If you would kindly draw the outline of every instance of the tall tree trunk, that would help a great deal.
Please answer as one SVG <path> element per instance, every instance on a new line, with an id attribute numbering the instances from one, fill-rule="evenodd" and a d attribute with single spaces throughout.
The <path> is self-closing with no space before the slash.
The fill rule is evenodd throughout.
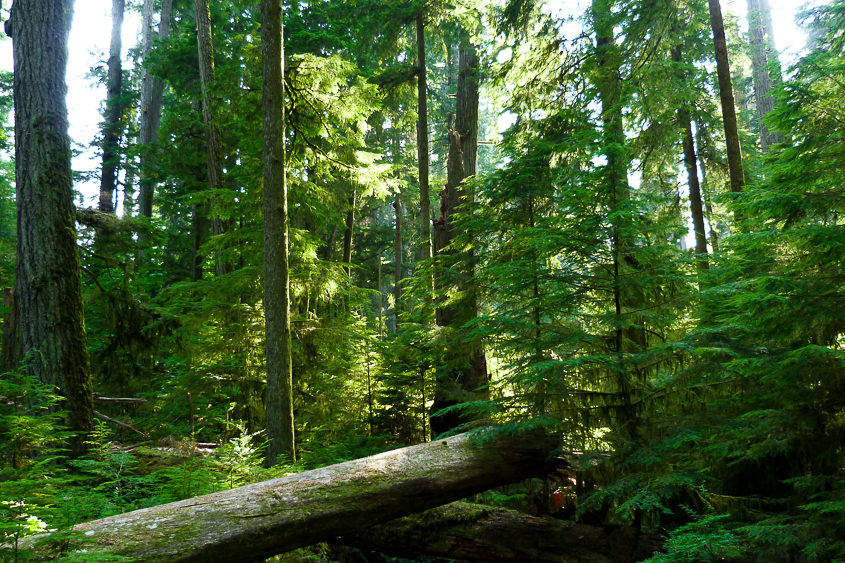
<path id="1" fill-rule="evenodd" d="M 101 212 L 114 213 L 114 196 L 116 188 L 119 157 L 119 140 L 121 135 L 122 125 L 123 104 L 121 99 L 122 79 L 121 44 L 121 35 L 125 4 L 125 0 L 112 0 L 112 29 L 108 64 L 107 93 L 104 128 L 101 180 L 98 208 Z"/>
<path id="2" fill-rule="evenodd" d="M 394 286 L 393 290 L 394 300 L 394 310 L 395 320 L 397 331 L 399 324 L 399 316 L 401 308 L 401 300 L 402 292 L 401 288 L 403 261 L 402 222 L 402 205 L 399 194 L 397 194 L 393 204 L 395 212 L 394 268 Z"/>
<path id="3" fill-rule="evenodd" d="M 212 234 L 217 237 L 225 232 L 225 226 L 216 209 L 219 201 L 219 195 L 223 187 L 222 174 L 222 147 L 219 128 L 214 118 L 212 107 L 211 87 L 214 77 L 213 45 L 209 4 L 207 0 L 194 0 L 198 46 L 199 66 L 201 86 L 203 120 L 205 126 L 206 148 L 206 163 L 208 188 L 211 193 Z M 227 273 L 227 266 L 217 251 L 215 258 L 215 271 L 218 276 Z"/>
<path id="4" fill-rule="evenodd" d="M 268 461 L 272 466 L 280 455 L 290 462 L 296 459 L 293 409 L 288 249 L 289 245 L 284 123 L 284 48 L 281 0 L 261 0 L 262 22 L 261 28 L 263 69 L 262 104 L 263 108 L 264 228 L 265 277 L 264 283 L 265 333 L 267 384 Z"/>
<path id="5" fill-rule="evenodd" d="M 93 428 L 92 394 L 81 295 L 80 265 L 76 241 L 66 97 L 67 38 L 72 17 L 72 0 L 16 0 L 12 7 L 9 25 L 13 41 L 15 126 L 15 160 L 17 215 L 17 256 L 15 288 L 21 349 L 26 371 L 64 395 L 70 430 L 81 433 L 72 440 L 72 455 L 84 452 L 85 435 Z"/>
<path id="6" fill-rule="evenodd" d="M 682 106 L 677 113 L 679 126 L 683 136 L 683 144 L 684 160 L 688 176 L 688 181 L 690 208 L 693 224 L 695 239 L 695 250 L 698 257 L 699 270 L 705 270 L 709 268 L 706 238 L 701 193 L 699 181 L 697 161 L 690 114 L 688 109 Z M 672 56 L 673 62 L 680 66 L 683 62 L 682 48 L 679 44 L 672 49 Z M 678 75 L 682 85 L 686 86 L 686 73 L 679 69 Z"/>
<path id="7" fill-rule="evenodd" d="M 624 353 L 636 353 L 646 347 L 642 329 L 634 320 L 632 311 L 643 306 L 643 298 L 635 284 L 633 272 L 626 271 L 637 267 L 632 253 L 633 245 L 631 241 L 633 226 L 629 209 L 630 191 L 628 180 L 629 151 L 624 130 L 622 107 L 623 85 L 620 70 L 622 66 L 622 54 L 614 36 L 613 8 L 614 0 L 593 0 L 591 8 L 596 37 L 596 49 L 597 67 L 595 81 L 599 94 L 601 109 L 603 150 L 606 161 L 603 180 L 609 203 L 610 225 L 614 325 L 612 350 L 620 362 Z M 616 393 L 619 399 L 617 409 L 618 431 L 630 438 L 638 432 L 632 397 L 633 389 L 630 369 L 615 369 Z"/>
<path id="8" fill-rule="evenodd" d="M 770 67 L 770 74 L 772 81 L 776 84 L 782 83 L 782 70 L 776 46 L 770 3 L 769 0 L 759 0 L 760 4 L 760 8 L 765 26 L 766 30 L 766 42 L 767 56 Z"/>
<path id="9" fill-rule="evenodd" d="M 205 241 L 208 226 L 207 213 L 203 205 L 194 203 L 191 207 L 192 250 L 191 259 L 191 281 L 195 282 L 201 280 L 203 276 L 203 265 L 204 257 L 201 250 L 202 245 Z"/>
<path id="10" fill-rule="evenodd" d="M 460 135 L 461 147 L 463 162 L 463 177 L 467 178 L 475 176 L 477 172 L 478 118 L 479 94 L 479 61 L 476 48 L 465 39 L 461 44 L 459 50 L 459 69 L 457 91 L 457 108 L 455 122 L 455 128 Z"/>
<path id="11" fill-rule="evenodd" d="M 416 19 L 417 62 L 418 109 L 417 137 L 418 159 L 418 168 L 420 192 L 420 233 L 422 241 L 422 257 L 423 261 L 430 259 L 432 255 L 431 226 L 429 172 L 428 114 L 427 109 L 427 77 L 424 22 L 422 9 Z"/>
<path id="12" fill-rule="evenodd" d="M 780 135 L 765 122 L 766 117 L 774 110 L 774 100 L 771 92 L 772 86 L 769 70 L 770 65 L 768 45 L 766 39 L 766 19 L 763 9 L 761 0 L 747 0 L 747 7 L 750 38 L 750 46 L 755 99 L 760 137 L 760 145 L 762 153 L 767 153 L 772 145 L 781 141 Z"/>
<path id="13" fill-rule="evenodd" d="M 476 296 L 472 281 L 473 267 L 471 263 L 461 265 L 460 280 L 445 279 L 445 268 L 439 268 L 437 287 L 455 286 L 461 296 L 459 300 L 437 308 L 437 325 L 453 329 L 457 336 L 450 339 L 443 364 L 437 369 L 435 391 L 430 422 L 433 435 L 438 435 L 470 421 L 472 417 L 453 411 L 440 415 L 433 415 L 442 409 L 465 402 L 484 400 L 490 398 L 486 386 L 489 382 L 484 351 L 480 342 L 467 336 L 463 327 L 477 316 Z M 447 248 L 459 233 L 454 223 L 454 214 L 462 207 L 467 208 L 472 199 L 472 193 L 464 187 L 464 179 L 476 174 L 479 69 L 476 49 L 464 39 L 459 50 L 459 70 L 457 90 L 457 109 L 454 128 L 449 135 L 449 154 L 447 164 L 447 183 L 441 195 L 441 216 L 435 223 L 435 250 L 438 256 L 447 257 L 455 252 Z"/>
<path id="14" fill-rule="evenodd" d="M 745 182 L 742 153 L 740 144 L 731 75 L 723 17 L 719 0 L 708 0 L 712 32 L 714 39 L 715 55 L 717 66 L 717 73 L 728 159 L 731 191 L 735 193 L 742 192 Z"/>
<path id="15" fill-rule="evenodd" d="M 611 235 L 613 271 L 613 295 L 615 314 L 617 318 L 615 333 L 615 353 L 622 353 L 624 345 L 624 333 L 622 319 L 622 293 L 620 271 L 625 250 L 623 250 L 623 228 L 620 211 L 628 197 L 627 166 L 624 153 L 626 142 L 622 117 L 621 100 L 622 86 L 619 71 L 621 65 L 619 50 L 615 42 L 613 24 L 610 19 L 612 0 L 593 0 L 592 7 L 593 18 L 596 34 L 596 54 L 598 62 L 596 81 L 599 91 L 602 118 L 604 151 L 607 161 L 605 168 L 605 182 L 610 201 L 610 212 L 616 216 L 611 225 Z"/>
<path id="16" fill-rule="evenodd" d="M 164 83 L 160 78 L 151 76 L 147 70 L 142 69 L 141 121 L 140 142 L 147 147 L 141 154 L 140 166 L 142 175 L 139 190 L 139 209 L 140 215 L 148 218 L 152 217 L 152 207 L 155 185 L 155 180 L 150 174 L 150 169 L 155 165 L 152 156 L 151 145 L 157 142 L 158 132 L 160 125 L 163 99 Z M 153 0 L 145 0 L 143 10 L 143 55 L 145 61 L 152 49 L 152 26 Z M 172 10 L 172 0 L 162 0 L 158 38 L 162 41 L 169 39 Z"/>

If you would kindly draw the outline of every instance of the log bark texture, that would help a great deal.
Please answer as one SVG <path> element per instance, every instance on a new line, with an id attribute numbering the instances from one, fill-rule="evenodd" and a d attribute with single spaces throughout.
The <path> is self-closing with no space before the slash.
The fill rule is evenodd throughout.
<path id="1" fill-rule="evenodd" d="M 389 520 L 445 504 L 493 487 L 547 473 L 555 465 L 549 454 L 557 444 L 555 439 L 539 435 L 501 436 L 487 431 L 472 436 L 465 434 L 234 489 L 123 514 L 78 525 L 74 529 L 91 543 L 71 549 L 103 550 L 138 561 L 164 562 L 211 561 L 242 562 L 253 561 L 346 534 L 353 534 Z M 36 550 L 43 556 L 49 556 L 49 536 L 37 536 Z"/>
<path id="2" fill-rule="evenodd" d="M 407 559 L 442 559 L 452 561 L 478 561 L 560 563 L 588 562 L 593 563 L 621 563 L 646 559 L 662 546 L 662 537 L 644 534 L 632 527 L 586 525 L 553 518 L 528 515 L 516 511 L 461 502 L 457 502 L 392 521 L 382 526 L 374 527 L 353 536 L 345 536 L 339 541 L 343 544 Z"/>

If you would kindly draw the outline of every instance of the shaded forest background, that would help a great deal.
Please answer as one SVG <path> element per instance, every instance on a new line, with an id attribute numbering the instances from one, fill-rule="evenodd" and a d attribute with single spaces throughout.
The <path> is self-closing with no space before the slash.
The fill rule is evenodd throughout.
<path id="1" fill-rule="evenodd" d="M 265 353 L 265 243 L 261 12 L 255 0 L 114 1 L 115 12 L 143 11 L 142 44 L 114 45 L 108 65 L 91 73 L 109 86 L 99 147 L 103 162 L 98 210 L 77 209 L 77 235 L 95 425 L 81 449 L 67 448 L 74 428 L 61 387 L 29 370 L 33 355 L 16 353 L 15 286 L 17 222 L 12 127 L 3 130 L 0 169 L 0 279 L 6 290 L 0 410 L 0 532 L 6 547 L 25 535 L 434 439 L 439 435 L 496 423 L 508 430 L 540 427 L 559 436 L 562 452 L 579 452 L 574 480 L 531 484 L 484 493 L 477 502 L 554 513 L 550 491 L 559 487 L 580 522 L 632 525 L 669 538 L 653 561 L 751 560 L 828 561 L 845 559 L 845 227 L 845 44 L 844 0 L 822 1 L 799 16 L 810 38 L 805 54 L 790 68 L 781 68 L 765 0 L 749 0 L 748 26 L 725 12 L 728 69 L 718 57 L 717 0 L 594 0 L 584 14 L 562 14 L 531 0 L 492 2 L 295 1 L 284 4 L 284 64 L 292 393 L 295 446 L 268 453 L 267 363 Z M 13 110 L 12 76 L 0 76 L 0 112 Z M 120 68 L 121 49 L 131 49 L 136 65 Z M 513 124 L 499 137 L 496 123 L 503 112 Z"/>

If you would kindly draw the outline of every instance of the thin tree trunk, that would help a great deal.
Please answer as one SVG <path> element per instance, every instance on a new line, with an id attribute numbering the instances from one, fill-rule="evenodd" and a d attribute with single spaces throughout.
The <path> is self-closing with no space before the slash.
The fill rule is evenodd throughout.
<path id="1" fill-rule="evenodd" d="M 712 32 L 714 39 L 715 55 L 717 66 L 717 73 L 728 159 L 730 179 L 730 188 L 733 193 L 742 192 L 745 184 L 742 153 L 739 137 L 736 113 L 724 25 L 721 8 L 719 0 L 708 0 Z"/>
<path id="2" fill-rule="evenodd" d="M 208 229 L 207 212 L 202 205 L 194 203 L 191 208 L 192 247 L 191 262 L 191 280 L 195 282 L 201 280 L 203 276 L 203 267 L 204 257 L 201 251 Z"/>
<path id="3" fill-rule="evenodd" d="M 262 93 L 264 150 L 264 241 L 265 263 L 264 289 L 266 366 L 267 372 L 267 392 L 266 405 L 269 443 L 268 450 L 268 461 L 271 466 L 281 455 L 287 462 L 296 460 L 292 383 L 289 264 L 288 211 L 285 154 L 284 113 L 284 48 L 281 0 L 262 0 L 262 27 L 263 88 Z"/>
<path id="4" fill-rule="evenodd" d="M 126 173 L 122 193 L 122 206 L 124 218 L 131 218 L 133 214 L 135 187 L 135 183 L 137 171 L 137 167 L 134 160 L 127 160 Z M 130 147 L 137 145 L 137 136 L 135 135 L 127 139 L 127 143 Z"/>
<path id="5" fill-rule="evenodd" d="M 348 276 L 351 271 L 354 226 L 355 212 L 356 196 L 354 187 L 351 187 L 352 192 L 348 200 L 348 206 L 345 224 L 344 236 L 343 261 L 346 264 L 345 269 Z"/>
<path id="6" fill-rule="evenodd" d="M 378 332 L 379 340 L 383 340 L 384 330 L 384 323 L 383 316 L 384 312 L 383 299 L 383 293 L 382 256 L 382 251 L 379 250 L 377 258 L 378 259 L 377 272 L 377 281 L 378 289 L 377 287 L 378 303 Z"/>
<path id="7" fill-rule="evenodd" d="M 700 122 L 696 122 L 696 143 L 698 147 L 698 156 L 701 170 L 702 178 L 701 190 L 704 201 L 707 221 L 710 226 L 710 242 L 713 252 L 717 254 L 719 247 L 719 239 L 715 224 L 715 215 L 713 210 L 708 181 L 707 180 L 707 169 L 704 156 L 706 149 L 704 142 L 704 127 Z"/>
<path id="8" fill-rule="evenodd" d="M 151 147 L 157 140 L 161 118 L 164 87 L 164 83 L 159 77 L 152 77 L 145 68 L 142 75 L 141 125 L 140 142 L 147 147 L 141 154 L 140 167 L 142 175 L 139 188 L 139 211 L 140 215 L 148 218 L 152 217 L 152 207 L 155 185 L 155 180 L 150 174 L 150 170 L 154 165 Z M 143 52 L 145 60 L 152 49 L 152 22 L 153 0 L 144 0 L 144 11 Z M 172 13 L 172 0 L 162 0 L 158 37 L 160 41 L 165 41 L 169 38 Z"/>
<path id="9" fill-rule="evenodd" d="M 101 212 L 114 213 L 114 198 L 117 182 L 119 155 L 119 141 L 122 130 L 122 117 L 124 105 L 121 100 L 122 78 L 121 45 L 121 35 L 125 4 L 125 0 L 112 0 L 112 26 L 110 47 L 108 63 L 107 94 L 105 115 L 101 180 L 98 208 Z"/>
<path id="10" fill-rule="evenodd" d="M 683 106 L 677 111 L 679 125 L 683 135 L 683 144 L 684 160 L 688 176 L 689 198 L 695 238 L 695 249 L 698 259 L 699 269 L 703 271 L 709 268 L 706 237 L 695 147 L 692 130 L 691 118 L 688 110 Z M 683 63 L 682 48 L 680 45 L 673 47 L 672 54 L 673 61 L 678 65 Z M 682 84 L 686 81 L 685 73 L 679 69 L 678 74 Z"/>
<path id="11" fill-rule="evenodd" d="M 393 204 L 395 212 L 394 268 L 394 286 L 393 290 L 394 300 L 394 312 L 397 331 L 398 329 L 402 293 L 401 288 L 403 261 L 402 224 L 402 204 L 398 193 Z"/>
<path id="12" fill-rule="evenodd" d="M 772 85 L 769 72 L 769 52 L 767 46 L 765 16 L 763 12 L 761 0 L 747 0 L 747 7 L 750 38 L 750 46 L 755 99 L 760 137 L 760 145 L 762 153 L 767 153 L 772 145 L 781 141 L 780 134 L 766 123 L 766 117 L 774 110 L 774 100 L 772 94 Z"/>
<path id="13" fill-rule="evenodd" d="M 72 17 L 72 0 L 15 0 L 7 24 L 13 39 L 15 125 L 15 160 L 17 215 L 17 254 L 15 296 L 19 324 L 20 348 L 26 371 L 64 395 L 69 429 L 80 433 L 71 442 L 72 456 L 84 452 L 84 442 L 93 425 L 93 403 L 81 295 L 80 265 L 76 241 L 66 97 L 67 38 Z"/>
<path id="14" fill-rule="evenodd" d="M 427 109 L 427 75 L 425 45 L 425 33 L 422 9 L 416 19 L 417 62 L 418 68 L 418 115 L 417 132 L 418 168 L 420 191 L 420 231 L 422 242 L 422 261 L 432 258 L 431 224 L 429 172 L 428 114 Z"/>
<path id="15" fill-rule="evenodd" d="M 338 230 L 338 225 L 333 225 L 332 229 L 327 242 L 325 248 L 323 255 L 323 259 L 327 261 L 331 261 L 334 256 L 334 251 L 336 242 L 336 238 Z"/>
<path id="16" fill-rule="evenodd" d="M 80 534 L 72 539 L 71 550 L 86 549 L 91 553 L 100 548 L 134 561 L 160 563 L 206 561 L 246 562 L 256 561 L 303 546 L 358 532 L 393 519 L 447 503 L 498 486 L 545 474 L 553 469 L 556 462 L 548 457 L 559 441 L 534 434 L 476 438 L 461 435 L 259 483 L 85 523 L 73 527 Z M 44 556 L 49 556 L 59 542 L 51 542 L 48 535 L 26 540 L 25 549 L 35 548 Z"/>
<path id="17" fill-rule="evenodd" d="M 215 120 L 211 105 L 212 99 L 210 90 L 214 79 L 214 71 L 213 48 L 210 12 L 208 0 L 194 0 L 201 87 L 203 121 L 205 126 L 206 148 L 206 162 L 208 189 L 211 193 L 212 235 L 221 236 L 225 231 L 224 223 L 215 209 L 219 201 L 219 195 L 223 187 L 222 170 L 222 146 L 219 128 Z M 224 275 L 227 271 L 227 265 L 217 252 L 215 258 L 215 271 L 217 276 Z"/>

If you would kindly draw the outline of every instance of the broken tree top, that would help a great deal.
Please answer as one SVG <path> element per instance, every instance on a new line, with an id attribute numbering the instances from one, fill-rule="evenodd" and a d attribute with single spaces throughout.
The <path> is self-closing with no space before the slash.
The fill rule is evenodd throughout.
<path id="1" fill-rule="evenodd" d="M 558 463 L 551 457 L 558 443 L 554 438 L 538 433 L 507 434 L 488 429 L 388 452 L 293 475 L 81 524 L 73 527 L 85 541 L 84 545 L 71 545 L 70 550 L 103 550 L 139 561 L 171 562 L 180 561 L 254 561 L 341 535 L 353 533 L 379 523 L 448 503 L 491 488 L 548 473 Z M 51 537 L 46 535 L 33 538 L 26 547 L 46 556 L 51 554 Z"/>

